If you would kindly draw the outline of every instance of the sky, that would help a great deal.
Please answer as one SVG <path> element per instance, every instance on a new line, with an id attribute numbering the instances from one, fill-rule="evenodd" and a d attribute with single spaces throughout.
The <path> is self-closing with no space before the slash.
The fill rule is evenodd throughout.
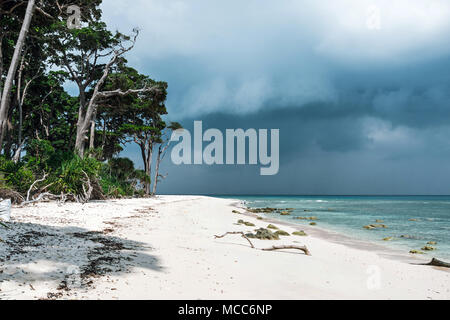
<path id="1" fill-rule="evenodd" d="M 161 170 L 167 177 L 159 186 L 159 193 L 187 194 L 450 194 L 450 122 L 450 43 L 447 38 L 450 31 L 450 3 L 446 0 L 340 0 L 326 1 L 292 0 L 177 0 L 105 0 L 102 6 L 103 18 L 110 28 L 126 33 L 137 27 L 141 30 L 137 45 L 127 56 L 130 65 L 155 79 L 167 81 L 169 85 L 167 105 L 170 120 L 180 122 L 186 129 L 192 129 L 194 120 L 202 120 L 204 128 L 233 129 L 237 128 L 280 129 L 280 168 L 277 175 L 261 177 L 258 165 L 174 165 L 167 155 Z M 139 151 L 134 145 L 122 152 L 142 167 Z"/>

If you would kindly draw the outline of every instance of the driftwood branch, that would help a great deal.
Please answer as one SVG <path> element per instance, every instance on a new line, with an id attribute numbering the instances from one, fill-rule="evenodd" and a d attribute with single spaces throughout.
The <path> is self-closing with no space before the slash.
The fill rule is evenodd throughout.
<path id="1" fill-rule="evenodd" d="M 265 248 L 261 250 L 268 251 L 278 250 L 287 249 L 295 249 L 303 251 L 306 255 L 311 256 L 311 254 L 307 247 L 306 246 L 288 245 L 282 245 L 278 246 L 273 246 L 270 248 Z"/>
<path id="2" fill-rule="evenodd" d="M 20 204 L 20 208 L 21 207 L 38 202 L 42 201 L 57 200 L 58 200 L 58 204 L 60 205 L 64 204 L 67 200 L 75 201 L 79 203 L 82 202 L 78 197 L 71 193 L 66 194 L 64 193 L 59 194 L 61 195 L 56 195 L 49 192 L 43 192 L 33 199 L 32 200 L 24 201 Z"/>
<path id="3" fill-rule="evenodd" d="M 295 249 L 303 251 L 306 255 L 311 256 L 310 252 L 306 246 L 288 245 L 282 245 L 278 246 L 274 246 L 267 248 L 259 249 L 265 251 L 270 251 L 286 249 Z M 244 232 L 226 232 L 225 234 L 221 235 L 215 235 L 215 238 L 222 238 L 228 235 L 239 234 L 250 243 L 251 248 L 258 249 L 253 244 L 250 239 L 246 236 Z"/>
<path id="4" fill-rule="evenodd" d="M 244 233 L 245 232 L 228 232 L 220 236 L 216 235 L 215 236 L 216 240 L 218 238 L 222 238 L 226 236 L 226 235 L 235 234 L 239 234 L 248 241 L 251 246 L 251 248 L 255 248 L 253 244 L 250 240 Z"/>
<path id="5" fill-rule="evenodd" d="M 37 180 L 33 182 L 28 191 L 27 194 L 26 202 L 30 201 L 30 194 L 36 184 L 43 181 L 47 178 L 47 175 L 44 171 L 44 174 L 42 178 L 41 179 L 37 179 Z"/>
<path id="6" fill-rule="evenodd" d="M 27 200 L 21 203 L 20 205 L 21 207 L 26 205 L 42 201 L 46 198 L 49 200 L 52 199 L 58 199 L 61 197 L 48 192 L 44 192 L 46 193 L 42 193 L 37 197 L 32 200 Z"/>
<path id="7" fill-rule="evenodd" d="M 450 268 L 450 263 L 445 262 L 437 259 L 435 258 L 434 258 L 428 263 L 424 265 L 435 266 L 449 268 Z"/>

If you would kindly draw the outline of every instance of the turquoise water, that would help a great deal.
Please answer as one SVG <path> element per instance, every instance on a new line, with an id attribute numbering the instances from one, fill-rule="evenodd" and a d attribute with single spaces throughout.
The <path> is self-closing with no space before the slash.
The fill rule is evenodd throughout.
<path id="1" fill-rule="evenodd" d="M 281 216 L 275 213 L 268 214 L 270 217 L 302 225 L 311 222 L 293 219 L 297 216 L 314 216 L 318 217 L 317 226 L 336 231 L 355 238 L 367 240 L 408 252 L 412 249 L 420 250 L 429 241 L 437 241 L 436 250 L 428 252 L 423 256 L 435 257 L 450 260 L 450 196 L 301 196 L 238 196 L 229 198 L 244 200 L 249 207 L 262 208 L 262 207 L 291 208 L 295 209 L 290 216 Z M 388 228 L 371 230 L 362 229 L 364 225 L 374 224 L 376 219 L 381 219 Z M 386 237 L 394 237 L 393 241 L 382 241 Z M 401 238 L 402 235 L 407 235 L 413 238 Z M 414 218 L 418 221 L 408 221 Z"/>

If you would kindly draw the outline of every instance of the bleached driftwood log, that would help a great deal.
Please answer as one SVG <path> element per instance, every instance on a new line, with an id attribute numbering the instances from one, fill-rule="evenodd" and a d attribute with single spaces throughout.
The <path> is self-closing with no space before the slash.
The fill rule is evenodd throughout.
<path id="1" fill-rule="evenodd" d="M 277 246 L 273 246 L 268 248 L 259 249 L 265 251 L 270 251 L 288 249 L 294 249 L 303 251 L 306 255 L 311 256 L 310 252 L 306 246 L 290 245 L 281 245 Z M 252 248 L 254 249 L 258 249 L 253 244 L 250 239 L 246 236 L 244 232 L 226 232 L 225 234 L 221 235 L 215 235 L 215 238 L 222 238 L 228 235 L 239 234 L 241 235 L 241 237 L 247 240 Z"/>
<path id="2" fill-rule="evenodd" d="M 253 249 L 254 248 L 255 248 L 253 244 L 250 240 L 244 233 L 245 232 L 226 232 L 226 233 L 220 236 L 216 235 L 215 236 L 216 240 L 218 238 L 222 238 L 226 236 L 226 235 L 233 234 L 241 234 L 241 236 L 247 240 Z"/>
<path id="3" fill-rule="evenodd" d="M 269 251 L 277 250 L 290 249 L 295 249 L 303 251 L 305 254 L 306 255 L 311 256 L 311 254 L 307 247 L 306 246 L 288 245 L 282 245 L 278 246 L 273 246 L 269 248 L 265 248 L 260 250 Z"/>
<path id="4" fill-rule="evenodd" d="M 426 265 L 442 267 L 450 268 L 450 263 L 445 262 L 437 259 L 436 258 L 432 258 L 432 260 L 428 263 L 424 265 Z"/>
<path id="5" fill-rule="evenodd" d="M 40 179 L 35 180 L 32 184 L 28 190 L 27 195 L 26 202 L 30 201 L 30 195 L 32 191 L 36 184 L 43 181 L 47 178 L 48 174 L 47 175 L 44 171 L 43 177 Z"/>

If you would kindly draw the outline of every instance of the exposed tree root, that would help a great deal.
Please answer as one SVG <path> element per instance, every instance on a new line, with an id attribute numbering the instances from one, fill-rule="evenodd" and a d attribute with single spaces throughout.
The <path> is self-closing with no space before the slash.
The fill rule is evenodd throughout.
<path id="1" fill-rule="evenodd" d="M 303 251 L 306 255 L 311 256 L 310 252 L 306 246 L 288 245 L 281 245 L 279 246 L 273 246 L 269 248 L 263 248 L 258 250 L 269 251 L 279 250 L 286 249 L 295 249 Z M 215 238 L 222 238 L 228 235 L 239 234 L 250 243 L 251 248 L 256 249 L 250 239 L 246 236 L 244 232 L 226 232 L 225 234 L 221 235 L 215 235 Z"/>
<path id="2" fill-rule="evenodd" d="M 22 199 L 15 201 L 22 206 L 42 201 L 58 200 L 59 204 L 63 204 L 67 201 L 73 201 L 79 203 L 86 203 L 92 199 L 100 200 L 104 200 L 105 198 L 101 190 L 101 187 L 97 180 L 91 181 L 89 175 L 85 171 L 81 171 L 85 177 L 82 181 L 82 194 L 62 193 L 60 195 L 56 195 L 46 191 L 53 183 L 48 184 L 45 186 L 39 189 L 36 187 L 38 183 L 43 182 L 47 178 L 48 174 L 44 173 L 43 177 L 34 181 L 28 190 L 27 195 L 25 200 L 20 194 L 16 194 Z M 37 194 L 32 195 L 34 189 L 38 189 Z"/>
<path id="3" fill-rule="evenodd" d="M 91 197 L 93 189 L 89 176 L 86 172 L 82 170 L 82 171 L 86 178 L 85 182 L 87 185 L 88 189 L 86 190 L 85 184 L 82 185 L 83 192 L 84 194 L 78 196 L 79 202 L 85 203 L 89 201 Z"/>
<path id="4" fill-rule="evenodd" d="M 104 194 L 103 193 L 102 187 L 100 185 L 97 179 L 94 179 L 92 182 L 92 186 L 93 188 L 91 196 L 91 200 L 106 200 L 106 198 Z"/>

